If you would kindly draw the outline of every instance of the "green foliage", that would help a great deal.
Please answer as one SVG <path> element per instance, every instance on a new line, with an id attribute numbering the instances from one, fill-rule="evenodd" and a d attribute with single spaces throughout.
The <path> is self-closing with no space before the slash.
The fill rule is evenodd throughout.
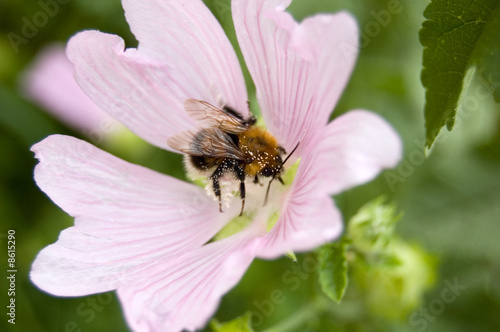
<path id="1" fill-rule="evenodd" d="M 326 295 L 332 299 L 340 303 L 348 284 L 348 275 L 347 277 L 348 266 L 346 257 L 345 244 L 343 240 L 338 243 L 331 244 L 321 247 L 318 253 L 319 269 L 319 280 L 322 288 Z"/>
<path id="2" fill-rule="evenodd" d="M 339 242 L 323 246 L 318 253 L 319 280 L 324 293 L 333 300 L 340 302 L 346 290 L 349 276 L 354 287 L 361 291 L 367 310 L 380 317 L 384 317 L 390 320 L 398 320 L 403 319 L 420 304 L 424 293 L 434 282 L 434 274 L 435 260 L 417 245 L 408 243 L 400 239 L 395 232 L 395 226 L 401 215 L 397 210 L 395 204 L 386 203 L 386 197 L 379 197 L 361 207 L 357 213 L 350 219 L 345 237 Z M 348 264 L 351 271 L 348 277 Z"/>
<path id="3" fill-rule="evenodd" d="M 385 203 L 386 197 L 380 197 L 364 205 L 349 221 L 347 235 L 352 242 L 352 249 L 355 254 L 353 261 L 353 279 L 363 292 L 366 305 L 369 310 L 378 316 L 393 320 L 404 319 L 408 313 L 415 309 L 421 302 L 424 292 L 432 286 L 435 278 L 434 273 L 435 262 L 431 256 L 426 253 L 416 244 L 410 244 L 402 240 L 396 235 L 395 228 L 396 224 L 401 218 L 401 213 L 397 213 L 396 205 L 392 203 Z"/>
<path id="4" fill-rule="evenodd" d="M 8 129 L 12 132 L 27 146 L 37 141 L 42 139 L 59 128 L 45 116 L 20 97 L 15 95 L 13 91 L 3 86 L 3 83 L 0 87 L 0 109 L 2 110 L 0 113 L 0 126 Z"/>
<path id="5" fill-rule="evenodd" d="M 483 68 L 488 70 L 493 68 L 498 53 L 490 53 L 499 46 L 486 45 L 497 39 L 498 23 L 492 23 L 486 31 L 490 31 L 487 36 L 481 37 L 493 11 L 498 7 L 499 0 L 481 0 L 477 1 L 461 0 L 433 0 L 425 10 L 424 15 L 428 20 L 423 23 L 423 27 L 420 33 L 420 41 L 424 47 L 423 62 L 423 68 L 421 78 L 426 91 L 425 119 L 426 123 L 426 146 L 430 148 L 442 127 L 446 125 L 448 130 L 452 129 L 455 121 L 455 117 L 461 93 L 465 90 L 469 83 L 466 79 L 466 73 L 472 62 L 471 56 L 476 47 L 482 50 L 479 54 L 487 54 L 488 62 Z M 494 14 L 493 19 L 497 21 Z"/>
<path id="6" fill-rule="evenodd" d="M 492 13 L 486 25 L 473 53 L 473 58 L 478 68 L 480 73 L 490 86 L 488 87 L 492 90 L 496 102 L 500 104 L 500 33 L 499 35 L 500 27 L 500 5 Z"/>
<path id="7" fill-rule="evenodd" d="M 395 225 L 402 215 L 396 213 L 396 204 L 384 204 L 387 198 L 383 197 L 379 197 L 364 205 L 358 212 L 349 222 L 347 234 L 352 241 L 354 246 L 360 251 L 364 253 L 382 252 L 394 237 Z"/>
<path id="8" fill-rule="evenodd" d="M 220 323 L 215 319 L 211 321 L 210 326 L 213 332 L 253 332 L 251 325 L 251 313 L 247 313 L 242 316 L 228 322 L 224 323 Z"/>
<path id="9" fill-rule="evenodd" d="M 436 263 L 434 258 L 423 250 L 419 245 L 408 243 L 394 236 L 392 241 L 386 248 L 383 254 L 379 256 L 386 259 L 368 260 L 360 256 L 353 266 L 352 281 L 362 290 L 365 304 L 368 310 L 377 317 L 383 317 L 389 320 L 404 320 L 408 314 L 417 309 L 422 302 L 425 292 L 435 284 L 435 269 Z"/>

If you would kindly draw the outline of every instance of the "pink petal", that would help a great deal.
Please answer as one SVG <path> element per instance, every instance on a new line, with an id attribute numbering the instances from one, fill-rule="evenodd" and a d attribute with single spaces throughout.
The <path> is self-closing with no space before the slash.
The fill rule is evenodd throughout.
<path id="1" fill-rule="evenodd" d="M 124 50 L 124 41 L 119 37 L 95 31 L 84 31 L 71 38 L 68 44 L 67 55 L 74 64 L 76 72 L 75 76 L 81 87 L 97 105 L 138 135 L 153 144 L 164 149 L 168 149 L 166 142 L 167 138 L 177 132 L 194 128 L 194 121 L 187 116 L 183 109 L 183 104 L 190 91 L 194 93 L 183 78 L 177 76 L 166 65 L 142 56 L 134 49 Z"/>
<path id="2" fill-rule="evenodd" d="M 340 213 L 333 203 L 332 199 L 326 195 L 318 196 L 308 195 L 307 190 L 299 189 L 295 189 L 291 194 L 290 199 L 284 207 L 281 216 L 271 231 L 265 237 L 261 238 L 258 248 L 258 257 L 270 259 L 276 258 L 291 251 L 296 252 L 308 251 L 337 238 L 341 233 L 343 228 L 342 219 Z"/>
<path id="3" fill-rule="evenodd" d="M 342 12 L 334 15 L 321 14 L 305 19 L 295 31 L 293 38 L 294 49 L 306 59 L 312 60 L 317 83 L 314 93 L 316 116 L 320 119 L 318 126 L 325 124 L 338 101 L 350 77 L 356 61 L 358 50 L 358 28 L 355 19 L 348 13 Z"/>
<path id="4" fill-rule="evenodd" d="M 254 258 L 254 239 L 257 233 L 254 224 L 245 230 L 231 237 L 215 242 L 210 243 L 175 260 L 159 260 L 149 266 L 136 270 L 133 275 L 134 282 L 119 288 L 118 292 L 128 323 L 134 331 L 176 331 L 187 330 L 191 331 L 202 328 L 215 311 L 222 296 L 238 282 Z"/>
<path id="5" fill-rule="evenodd" d="M 394 167 L 402 157 L 402 143 L 397 133 L 386 121 L 376 114 L 366 111 L 358 110 L 349 112 L 335 119 L 326 127 L 313 152 L 315 160 L 311 172 L 317 178 L 311 182 L 315 182 L 321 189 L 330 194 L 336 194 L 352 187 L 369 181 L 384 169 Z"/>
<path id="6" fill-rule="evenodd" d="M 57 204 L 71 215 L 76 217 L 75 226 L 62 231 L 58 241 L 41 251 L 32 266 L 31 279 L 38 287 L 52 294 L 66 296 L 78 296 L 115 289 L 128 280 L 128 270 L 163 259 L 168 260 L 200 247 L 216 234 L 229 218 L 231 214 L 220 214 L 216 203 L 207 197 L 203 189 L 119 159 L 83 141 L 71 137 L 54 135 L 35 145 L 33 150 L 40 161 L 35 170 L 35 179 L 40 188 Z"/>
<path id="7" fill-rule="evenodd" d="M 82 88 L 94 102 L 137 134 L 158 147 L 169 149 L 166 144 L 166 139 L 174 134 L 191 129 L 195 126 L 194 121 L 187 116 L 183 108 L 184 100 L 191 98 L 200 99 L 218 106 L 226 104 L 234 108 L 244 115 L 248 115 L 247 96 L 243 76 L 236 55 L 222 29 L 214 17 L 201 1 L 159 1 L 155 0 L 135 1 L 123 1 L 127 18 L 135 35 L 139 41 L 139 49 L 125 49 L 122 38 L 93 31 L 88 31 L 78 34 L 70 40 L 68 47 L 68 56 L 75 66 L 77 80 Z"/>
<path id="8" fill-rule="evenodd" d="M 298 154 L 307 147 L 309 141 L 316 131 L 326 124 L 329 116 L 347 82 L 355 61 L 358 35 L 355 21 L 348 13 L 332 15 L 319 15 L 306 19 L 301 25 L 297 24 L 289 14 L 283 11 L 291 1 L 267 0 L 235 0 L 233 4 L 233 17 L 238 38 L 244 57 L 257 88 L 257 95 L 266 124 L 287 149 L 291 150 L 297 142 L 301 141 Z"/>
<path id="9" fill-rule="evenodd" d="M 309 154 L 302 158 L 292 186 L 286 194 L 281 204 L 281 214 L 277 222 L 269 233 L 261 239 L 261 244 L 259 248 L 258 257 L 267 258 L 275 258 L 290 251 L 298 252 L 310 250 L 335 239 L 340 235 L 343 228 L 342 217 L 332 200 L 321 188 L 321 174 L 316 174 L 316 159 Z"/>
<path id="10" fill-rule="evenodd" d="M 333 240 L 339 236 L 342 230 L 342 218 L 329 196 L 370 180 L 385 168 L 394 167 L 401 158 L 402 150 L 400 138 L 391 126 L 376 114 L 365 111 L 352 111 L 337 118 L 320 132 L 317 139 L 310 144 L 315 148 L 302 157 L 293 185 L 282 203 L 282 214 L 274 227 L 262 240 L 262 245 L 257 256 L 265 258 L 274 258 L 289 251 L 306 251 Z"/>
<path id="11" fill-rule="evenodd" d="M 109 129 L 117 126 L 116 121 L 111 118 L 91 101 L 88 97 L 81 89 L 76 82 L 74 76 L 74 69 L 72 64 L 66 56 L 64 46 L 58 44 L 54 44 L 42 50 L 33 63 L 24 74 L 22 78 L 22 88 L 29 99 L 39 104 L 63 122 L 72 127 L 88 135 L 94 131 L 99 130 L 105 126 Z"/>
<path id="12" fill-rule="evenodd" d="M 201 0 L 145 0 L 141 1 L 125 0 L 123 4 L 127 20 L 133 33 L 139 41 L 139 52 L 152 57 L 163 63 L 168 64 L 176 70 L 176 74 L 186 81 L 187 92 L 192 94 L 190 98 L 200 99 L 218 106 L 217 98 L 222 98 L 222 102 L 236 109 L 244 115 L 248 115 L 247 96 L 245 83 L 239 62 L 233 48 L 219 23 L 210 11 Z"/>

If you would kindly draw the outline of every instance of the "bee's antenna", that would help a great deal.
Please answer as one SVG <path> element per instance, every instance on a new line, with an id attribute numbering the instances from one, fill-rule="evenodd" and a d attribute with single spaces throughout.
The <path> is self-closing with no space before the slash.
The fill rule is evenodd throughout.
<path id="1" fill-rule="evenodd" d="M 277 173 L 274 173 L 272 178 L 269 183 L 266 192 L 266 194 L 263 206 L 264 206 L 267 204 L 269 192 L 270 192 L 270 188 L 271 184 L 275 178 L 276 174 Z M 291 152 L 285 159 L 282 163 L 281 166 L 283 166 L 296 150 L 298 147 L 300 143 L 300 141 L 299 141 Z M 279 178 L 282 183 L 284 182 Z"/>
<path id="2" fill-rule="evenodd" d="M 298 147 L 300 143 L 300 141 L 299 141 L 291 152 L 285 159 L 282 163 L 283 166 L 292 155 L 296 150 Z"/>

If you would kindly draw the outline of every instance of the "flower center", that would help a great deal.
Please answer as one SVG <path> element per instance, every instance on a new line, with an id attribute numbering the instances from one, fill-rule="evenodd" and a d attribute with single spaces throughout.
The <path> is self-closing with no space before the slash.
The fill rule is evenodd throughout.
<path id="1" fill-rule="evenodd" d="M 213 241 L 221 240 L 228 237 L 241 231 L 251 224 L 255 217 L 255 213 L 254 212 L 250 213 L 246 213 L 233 219 L 228 223 L 213 237 Z"/>
<path id="2" fill-rule="evenodd" d="M 266 185 L 262 186 L 257 184 L 248 186 L 248 190 L 247 195 L 248 208 L 242 216 L 237 216 L 230 221 L 214 236 L 213 241 L 217 241 L 235 234 L 241 231 L 251 224 L 255 220 L 260 208 L 268 215 L 261 220 L 265 220 L 265 228 L 266 232 L 270 232 L 279 219 L 281 212 L 280 210 L 282 198 L 291 186 L 296 175 L 300 161 L 300 157 L 295 163 L 286 170 L 282 176 L 284 185 L 277 182 L 272 189 L 267 206 L 263 207 L 262 200 L 265 194 Z M 232 193 L 232 198 L 238 195 L 236 190 L 225 190 Z M 212 188 L 209 183 L 206 188 L 208 194 L 212 192 Z M 232 184 L 228 183 L 229 187 Z M 248 200 L 253 200 L 249 203 Z M 236 183 L 237 181 L 232 181 Z M 216 199 L 214 195 L 214 200 Z"/>

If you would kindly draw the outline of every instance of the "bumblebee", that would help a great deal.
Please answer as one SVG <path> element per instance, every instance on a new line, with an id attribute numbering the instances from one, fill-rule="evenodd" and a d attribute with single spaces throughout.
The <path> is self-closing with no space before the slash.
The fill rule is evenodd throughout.
<path id="1" fill-rule="evenodd" d="M 208 177 L 213 182 L 213 191 L 219 202 L 219 209 L 222 213 L 222 205 L 220 179 L 224 174 L 233 173 L 236 179 L 240 181 L 240 194 L 242 202 L 240 216 L 243 214 L 245 203 L 245 181 L 246 177 L 253 178 L 254 183 L 259 183 L 259 177 L 271 177 L 267 189 L 264 204 L 266 204 L 271 183 L 276 179 L 284 185 L 281 175 L 284 170 L 283 166 L 288 159 L 298 146 L 294 148 L 291 154 L 283 161 L 283 157 L 286 153 L 285 149 L 279 145 L 275 137 L 268 131 L 255 126 L 256 120 L 254 116 L 246 118 L 231 108 L 226 106 L 221 109 L 201 100 L 189 99 L 183 104 L 187 114 L 199 124 L 199 129 L 182 132 L 168 139 L 167 144 L 173 149 L 185 154 L 185 161 L 189 167 Z"/>

